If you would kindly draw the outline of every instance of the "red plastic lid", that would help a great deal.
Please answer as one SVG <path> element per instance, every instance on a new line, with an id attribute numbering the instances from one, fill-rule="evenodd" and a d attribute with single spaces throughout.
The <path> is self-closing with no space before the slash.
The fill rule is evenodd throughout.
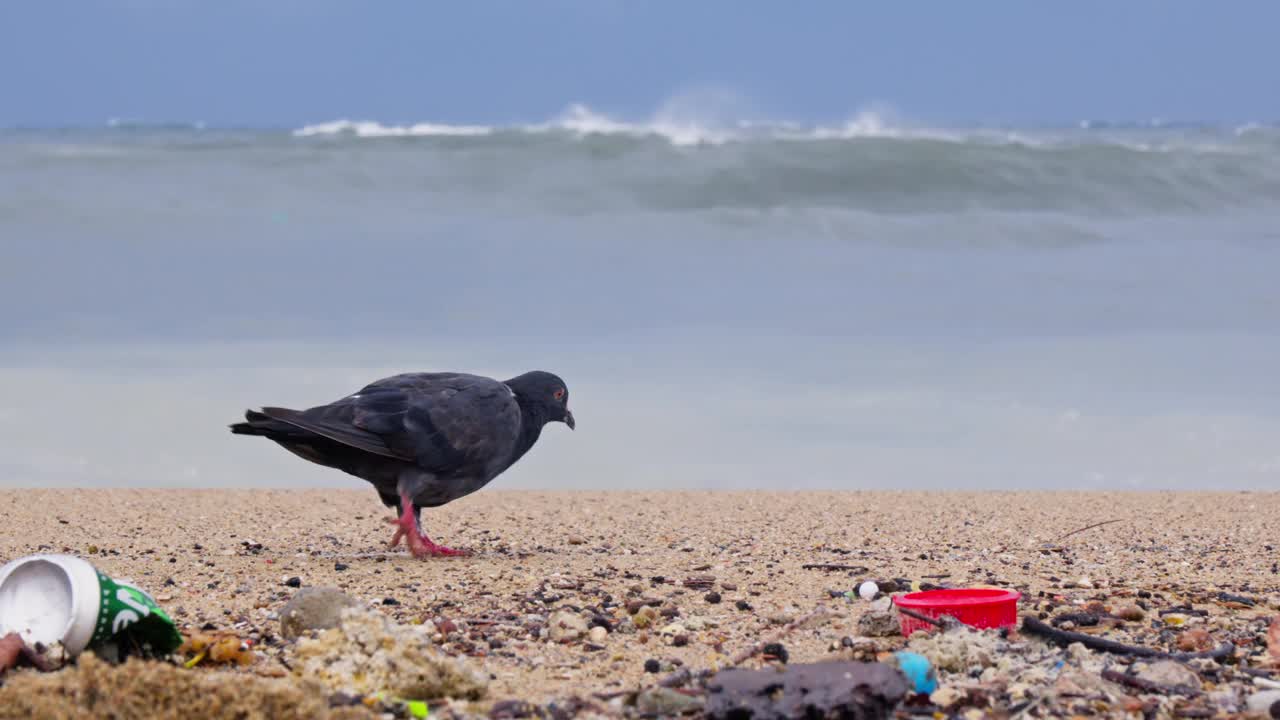
<path id="1" fill-rule="evenodd" d="M 994 588 L 973 588 L 924 591 L 894 597 L 895 604 L 910 608 L 944 608 L 986 605 L 1018 600 L 1021 596 L 1021 592 Z"/>

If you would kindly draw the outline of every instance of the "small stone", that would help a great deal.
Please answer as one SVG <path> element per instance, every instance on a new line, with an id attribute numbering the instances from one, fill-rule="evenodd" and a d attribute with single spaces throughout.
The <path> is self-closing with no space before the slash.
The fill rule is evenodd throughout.
<path id="1" fill-rule="evenodd" d="M 1080 578 L 1076 583 L 1076 587 L 1084 589 L 1095 589 L 1095 584 L 1091 578 L 1086 576 Z"/>
<path id="2" fill-rule="evenodd" d="M 1202 628 L 1192 628 L 1183 633 L 1178 639 L 1177 644 L 1178 649 L 1185 652 L 1199 652 L 1206 651 L 1212 648 L 1215 644 L 1213 638 L 1208 631 Z"/>
<path id="3" fill-rule="evenodd" d="M 1116 611 L 1115 616 L 1130 622 L 1137 622 L 1145 619 L 1145 612 L 1140 608 L 1135 605 L 1126 605 Z"/>
<path id="4" fill-rule="evenodd" d="M 602 645 L 607 640 L 608 632 L 604 627 L 598 626 L 591 628 L 587 636 L 591 642 L 597 645 Z"/>
<path id="5" fill-rule="evenodd" d="M 1246 707 L 1251 712 L 1275 719 L 1280 720 L 1280 690 L 1266 690 L 1255 693 L 1248 698 Z"/>
<path id="6" fill-rule="evenodd" d="M 658 617 L 658 613 L 652 606 L 645 606 L 637 612 L 632 620 L 636 628 L 643 629 L 652 625 Z"/>
<path id="7" fill-rule="evenodd" d="M 678 647 L 688 646 L 690 640 L 688 634 L 679 634 L 672 637 L 671 642 L 673 646 Z"/>
<path id="8" fill-rule="evenodd" d="M 326 587 L 309 587 L 301 590 L 282 608 L 279 614 L 282 637 L 292 640 L 308 630 L 322 630 L 337 627 L 340 623 L 342 611 L 347 608 L 358 607 L 360 603 L 336 588 Z"/>
<path id="9" fill-rule="evenodd" d="M 789 658 L 789 653 L 783 644 L 777 642 L 766 644 L 762 649 L 762 653 L 766 658 L 775 660 L 784 664 L 788 662 Z"/>
<path id="10" fill-rule="evenodd" d="M 660 671 L 660 662 L 656 659 L 650 658 L 645 661 L 644 666 L 645 673 L 655 674 Z"/>
<path id="11" fill-rule="evenodd" d="M 898 616 L 890 611 L 878 610 L 869 610 L 860 617 L 858 623 L 858 630 L 861 635 L 872 637 L 889 637 L 901 633 L 901 628 Z"/>
<path id="12" fill-rule="evenodd" d="M 401 603 L 396 599 L 391 597 L 387 597 L 382 600 L 382 605 L 387 606 L 397 606 Z"/>
<path id="13" fill-rule="evenodd" d="M 569 544 L 574 545 L 582 545 L 586 543 L 586 539 L 581 535 L 573 534 L 568 537 Z"/>
<path id="14" fill-rule="evenodd" d="M 284 583 L 287 587 L 297 588 L 301 587 L 302 583 L 301 578 L 295 576 L 287 579 Z"/>
<path id="15" fill-rule="evenodd" d="M 751 604 L 744 600 L 738 600 L 735 604 L 736 608 L 741 611 L 748 611 L 752 610 Z"/>
<path id="16" fill-rule="evenodd" d="M 930 701 L 934 704 L 943 708 L 947 708 L 957 704 L 965 697 L 965 694 L 953 687 L 940 687 L 930 695 Z"/>
<path id="17" fill-rule="evenodd" d="M 1162 660 L 1145 666 L 1138 671 L 1137 676 L 1142 679 L 1168 687 L 1176 687 L 1197 690 L 1201 690 L 1201 679 L 1195 671 L 1183 664 L 1172 660 Z"/>
<path id="18" fill-rule="evenodd" d="M 728 582 L 721 582 L 720 584 L 722 589 L 726 591 L 735 591 L 739 588 L 736 584 Z"/>
<path id="19" fill-rule="evenodd" d="M 553 642 L 571 641 L 576 640 L 588 634 L 589 628 L 587 619 L 581 615 L 567 610 L 561 610 L 553 614 L 547 623 L 550 630 L 550 637 Z"/>
<path id="20" fill-rule="evenodd" d="M 648 716 L 665 717 L 673 717 L 702 710 L 705 702 L 699 697 L 685 694 L 669 688 L 656 687 L 642 691 L 636 699 L 636 705 L 640 712 Z"/>
<path id="21" fill-rule="evenodd" d="M 795 619 L 793 615 L 786 613 L 780 613 L 769 616 L 768 621 L 774 625 L 787 625 L 793 622 Z"/>
<path id="22" fill-rule="evenodd" d="M 335 563 L 334 570 L 340 572 L 347 570 L 349 567 L 348 565 L 341 563 Z"/>
<path id="23" fill-rule="evenodd" d="M 713 591 L 708 593 L 704 597 L 705 601 L 710 604 L 719 604 L 722 599 L 720 593 Z"/>

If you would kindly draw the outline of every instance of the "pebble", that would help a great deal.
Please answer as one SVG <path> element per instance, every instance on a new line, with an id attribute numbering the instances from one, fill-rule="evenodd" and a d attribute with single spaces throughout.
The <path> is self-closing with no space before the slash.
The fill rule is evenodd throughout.
<path id="1" fill-rule="evenodd" d="M 302 583 L 301 578 L 294 576 L 296 577 L 291 577 L 285 580 L 284 583 L 287 587 L 297 588 L 301 587 Z"/>
<path id="2" fill-rule="evenodd" d="M 1180 687 L 1201 690 L 1201 677 L 1193 670 L 1181 663 L 1171 660 L 1162 660 L 1150 664 L 1136 672 L 1138 677 L 1167 687 Z"/>
<path id="3" fill-rule="evenodd" d="M 744 600 L 738 600 L 735 604 L 736 608 L 741 611 L 748 611 L 752 610 L 751 604 Z"/>
<path id="4" fill-rule="evenodd" d="M 669 688 L 656 687 L 644 690 L 636 699 L 636 705 L 640 712 L 648 716 L 667 717 L 674 717 L 703 709 L 704 702 L 700 697 L 688 695 Z"/>
<path id="5" fill-rule="evenodd" d="M 348 565 L 341 563 L 335 563 L 334 570 L 340 572 L 347 570 L 349 567 Z"/>
<path id="6" fill-rule="evenodd" d="M 1133 622 L 1142 621 L 1145 617 L 1145 612 L 1140 608 L 1135 605 L 1127 605 L 1116 611 L 1115 616 L 1127 621 Z"/>
<path id="7" fill-rule="evenodd" d="M 580 535 L 575 534 L 569 536 L 568 539 L 569 544 L 574 545 L 582 545 L 586 543 L 586 539 Z"/>
<path id="8" fill-rule="evenodd" d="M 762 654 L 771 658 L 781 663 L 786 664 L 789 659 L 789 653 L 783 644 L 777 642 L 766 644 L 762 649 Z"/>
<path id="9" fill-rule="evenodd" d="M 287 639 L 294 639 L 307 630 L 321 630 L 337 627 L 341 619 L 341 612 L 347 608 L 360 606 L 359 602 L 336 588 L 326 587 L 308 587 L 298 591 L 279 613 L 282 636 Z"/>
<path id="10" fill-rule="evenodd" d="M 962 692 L 953 687 L 941 687 L 933 692 L 930 696 L 930 702 L 942 708 L 948 708 L 960 702 L 965 696 Z"/>
<path id="11" fill-rule="evenodd" d="M 601 646 L 606 640 L 609 632 L 604 627 L 596 626 L 589 631 L 588 635 L 590 642 Z"/>
<path id="12" fill-rule="evenodd" d="M 589 633 L 588 620 L 579 614 L 566 610 L 560 610 L 551 616 L 548 623 L 550 638 L 553 642 L 570 641 L 578 639 Z"/>
<path id="13" fill-rule="evenodd" d="M 1268 690 L 1255 693 L 1248 698 L 1246 707 L 1251 712 L 1261 714 L 1277 720 L 1280 720 L 1280 690 Z"/>
<path id="14" fill-rule="evenodd" d="M 660 671 L 660 662 L 656 659 L 650 658 L 645 661 L 644 666 L 645 673 L 655 674 Z"/>
<path id="15" fill-rule="evenodd" d="M 713 591 L 708 593 L 703 597 L 705 601 L 710 604 L 718 604 L 721 602 L 722 598 L 718 592 Z"/>
<path id="16" fill-rule="evenodd" d="M 870 637 L 890 637 L 901 633 L 901 628 L 898 616 L 892 612 L 878 609 L 866 611 L 858 620 L 858 632 L 862 635 Z"/>
<path id="17" fill-rule="evenodd" d="M 658 617 L 658 613 L 652 606 L 645 606 L 638 611 L 632 619 L 634 627 L 641 629 L 647 628 L 655 622 Z"/>

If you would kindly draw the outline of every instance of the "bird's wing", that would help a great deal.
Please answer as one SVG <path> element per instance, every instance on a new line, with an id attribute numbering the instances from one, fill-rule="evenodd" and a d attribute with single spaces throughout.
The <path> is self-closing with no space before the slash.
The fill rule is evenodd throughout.
<path id="1" fill-rule="evenodd" d="M 520 428 L 521 414 L 513 393 L 503 383 L 487 378 L 462 374 L 417 373 L 390 377 L 371 384 L 352 397 L 354 404 L 351 426 L 360 432 L 375 436 L 398 457 L 410 459 L 423 469 L 436 474 L 464 473 L 485 474 L 492 472 L 495 465 L 510 457 Z"/>
<path id="2" fill-rule="evenodd" d="M 268 417 L 357 449 L 385 457 L 413 462 L 414 458 L 403 454 L 391 448 L 382 437 L 352 425 L 351 420 L 354 410 L 353 403 L 344 400 L 302 411 L 276 407 L 263 407 L 262 414 Z"/>

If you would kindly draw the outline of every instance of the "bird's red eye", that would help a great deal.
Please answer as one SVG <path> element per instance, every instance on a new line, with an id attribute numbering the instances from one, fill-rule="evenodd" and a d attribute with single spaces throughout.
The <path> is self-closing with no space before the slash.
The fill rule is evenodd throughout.
<path id="1" fill-rule="evenodd" d="M 558 401 L 563 400 L 565 393 L 565 389 L 557 389 L 553 394 L 554 398 Z"/>

